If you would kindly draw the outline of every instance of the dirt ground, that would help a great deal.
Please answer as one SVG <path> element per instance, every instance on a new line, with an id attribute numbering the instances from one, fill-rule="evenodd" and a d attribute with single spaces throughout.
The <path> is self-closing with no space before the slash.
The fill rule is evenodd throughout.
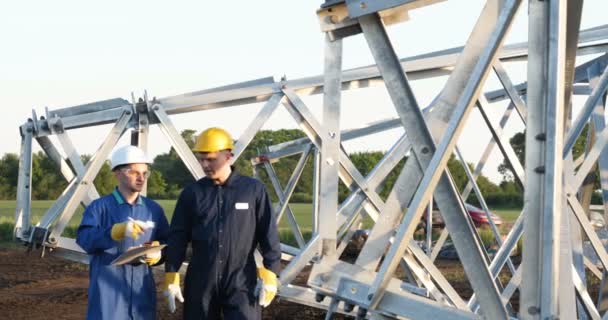
<path id="1" fill-rule="evenodd" d="M 26 253 L 24 248 L 0 247 L 0 318 L 5 319 L 83 319 L 86 311 L 87 300 L 88 274 L 87 266 L 50 256 L 40 259 L 39 252 Z M 278 299 L 268 308 L 263 310 L 263 319 L 324 319 L 325 312 L 321 310 L 304 306 Z M 457 261 L 438 261 L 437 265 L 452 285 L 463 298 L 468 299 L 472 292 L 461 267 Z M 157 315 L 158 319 L 180 319 L 181 308 L 174 314 L 170 314 L 167 309 L 164 297 L 159 290 L 157 294 L 158 308 Z M 306 283 L 305 273 L 296 279 L 296 283 Z M 161 279 L 162 268 L 158 268 L 159 275 L 155 278 Z M 517 304 L 517 295 L 511 300 Z M 335 319 L 342 319 L 345 317 L 339 316 Z M 178 302 L 178 308 L 182 307 Z"/>
<path id="2" fill-rule="evenodd" d="M 88 280 L 88 270 L 86 265 L 71 262 L 60 258 L 50 256 L 40 259 L 38 251 L 27 254 L 23 248 L 10 248 L 0 247 L 0 319 L 26 319 L 30 320 L 45 319 L 84 319 L 86 311 Z M 321 310 L 303 306 L 279 299 L 263 311 L 263 319 L 323 319 L 325 313 Z M 181 307 L 178 302 L 178 309 L 175 314 L 170 314 L 167 309 L 164 297 L 159 289 L 157 293 L 158 308 L 157 319 L 181 319 Z"/>

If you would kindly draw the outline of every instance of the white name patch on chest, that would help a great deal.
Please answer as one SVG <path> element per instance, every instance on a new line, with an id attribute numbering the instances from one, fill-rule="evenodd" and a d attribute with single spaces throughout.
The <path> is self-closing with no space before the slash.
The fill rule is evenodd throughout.
<path id="1" fill-rule="evenodd" d="M 248 203 L 237 202 L 236 204 L 235 202 L 235 209 L 240 210 L 247 210 L 249 207 Z"/>

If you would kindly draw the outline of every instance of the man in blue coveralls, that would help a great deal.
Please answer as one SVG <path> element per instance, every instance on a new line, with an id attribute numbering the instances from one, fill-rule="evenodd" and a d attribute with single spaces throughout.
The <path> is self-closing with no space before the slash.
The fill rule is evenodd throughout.
<path id="1" fill-rule="evenodd" d="M 240 175 L 230 164 L 232 158 L 233 140 L 227 132 L 219 128 L 210 128 L 200 134 L 193 149 L 206 176 L 185 188 L 178 199 L 171 223 L 165 266 L 165 291 L 171 312 L 175 311 L 175 299 L 182 297 L 178 270 L 185 258 L 186 247 L 190 243 L 192 247 L 192 257 L 188 266 L 185 281 L 184 319 L 234 319 L 258 319 L 262 316 L 260 306 L 268 306 L 276 294 L 278 283 L 276 275 L 279 271 L 281 251 L 276 222 L 269 197 L 263 184 L 256 179 Z M 263 266 L 256 267 L 254 252 L 258 245 L 263 257 Z"/>
<path id="2" fill-rule="evenodd" d="M 162 208 L 156 202 L 140 195 L 149 174 L 148 167 L 149 159 L 142 150 L 133 146 L 126 146 L 116 150 L 111 157 L 111 168 L 119 184 L 111 194 L 102 197 L 92 202 L 86 209 L 77 232 L 77 242 L 90 256 L 89 274 L 90 278 L 88 297 L 87 319 L 154 319 L 156 315 L 156 290 L 151 268 L 149 267 L 161 263 L 161 252 L 144 256 L 143 263 L 136 263 L 112 266 L 111 262 L 129 248 L 150 242 L 165 243 L 168 235 L 168 223 Z"/>

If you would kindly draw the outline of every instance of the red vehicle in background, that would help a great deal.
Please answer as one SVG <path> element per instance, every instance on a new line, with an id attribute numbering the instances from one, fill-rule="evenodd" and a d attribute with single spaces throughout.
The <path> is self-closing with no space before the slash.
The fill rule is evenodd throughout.
<path id="1" fill-rule="evenodd" d="M 469 204 L 465 202 L 465 207 L 468 213 L 477 228 L 478 227 L 489 226 L 489 221 L 484 210 Z M 441 228 L 445 227 L 445 223 L 441 215 L 439 210 L 433 210 L 432 218 L 433 228 Z M 496 226 L 500 226 L 503 222 L 499 216 L 495 214 L 490 211 L 490 215 L 493 221 Z M 424 228 L 424 225 L 426 225 L 427 214 L 424 212 L 420 227 Z"/>
<path id="2" fill-rule="evenodd" d="M 489 221 L 485 211 L 472 205 L 465 203 L 465 207 L 474 223 L 476 227 L 480 227 L 485 225 L 489 227 Z M 490 211 L 490 216 L 492 220 L 496 226 L 500 226 L 503 222 L 499 216 L 495 214 Z"/>

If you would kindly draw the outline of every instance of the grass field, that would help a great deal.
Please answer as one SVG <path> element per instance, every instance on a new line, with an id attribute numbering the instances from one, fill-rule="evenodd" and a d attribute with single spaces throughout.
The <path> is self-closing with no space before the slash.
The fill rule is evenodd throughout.
<path id="1" fill-rule="evenodd" d="M 12 227 L 14 223 L 15 201 L 9 200 L 0 200 L 0 241 L 5 241 L 11 238 L 12 231 Z M 300 203 L 290 204 L 290 206 L 305 238 L 308 238 L 311 231 L 312 221 L 311 215 L 312 209 L 312 204 Z M 52 205 L 53 201 L 49 200 L 43 201 L 32 201 L 32 223 L 38 222 L 48 208 Z M 500 216 L 507 222 L 514 222 L 520 213 L 520 209 L 495 209 L 494 212 Z M 66 230 L 66 235 L 72 236 L 80 222 L 83 209 L 79 208 L 77 212 L 72 218 Z M 172 216 L 176 200 L 159 200 L 158 202 L 163 208 L 169 220 Z M 285 214 L 280 222 L 279 227 L 281 231 L 282 237 L 290 237 L 289 225 Z M 368 228 L 372 226 L 372 221 L 366 218 L 363 222 L 363 228 Z"/>

